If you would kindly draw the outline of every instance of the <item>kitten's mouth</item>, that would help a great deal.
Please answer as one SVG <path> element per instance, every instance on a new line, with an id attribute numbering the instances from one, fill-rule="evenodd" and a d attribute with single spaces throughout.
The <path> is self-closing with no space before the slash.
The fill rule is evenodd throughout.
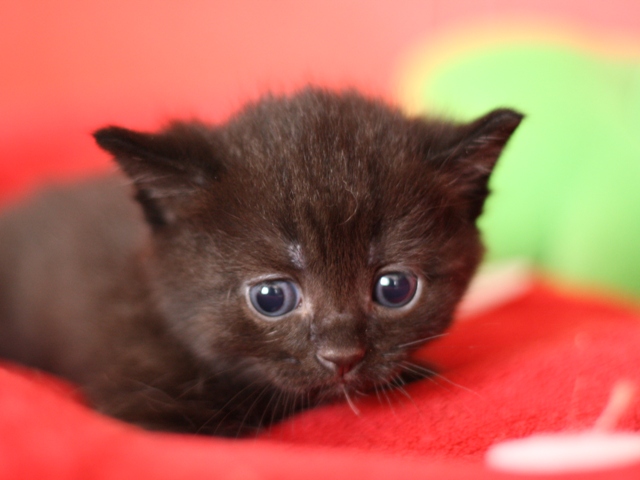
<path id="1" fill-rule="evenodd" d="M 365 396 L 384 389 L 392 388 L 402 369 L 393 362 L 380 363 L 367 361 L 358 362 L 346 362 L 342 365 L 326 365 L 322 362 L 318 362 L 325 368 L 317 369 L 300 368 L 298 362 L 289 369 L 285 370 L 290 374 L 285 376 L 279 375 L 271 378 L 282 389 L 300 397 L 315 398 L 320 404 L 326 401 L 343 400 L 350 402 L 356 397 Z"/>
<path id="2" fill-rule="evenodd" d="M 358 369 L 342 373 L 337 372 L 335 376 L 323 383 L 320 387 L 323 396 L 346 399 L 351 405 L 353 396 L 365 396 L 372 393 L 377 390 L 387 388 L 392 386 L 394 378 L 396 378 L 398 374 L 393 374 L 387 377 L 375 376 L 375 378 L 362 372 Z"/>

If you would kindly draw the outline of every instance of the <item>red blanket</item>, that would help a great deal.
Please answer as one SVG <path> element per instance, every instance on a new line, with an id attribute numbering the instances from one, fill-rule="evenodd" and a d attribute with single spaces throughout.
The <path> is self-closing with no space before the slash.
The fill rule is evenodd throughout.
<path id="1" fill-rule="evenodd" d="M 622 380 L 640 385 L 640 312 L 617 304 L 563 293 L 539 284 L 519 299 L 491 311 L 458 321 L 449 335 L 424 348 L 419 356 L 438 366 L 440 375 L 408 386 L 405 394 L 394 392 L 356 399 L 359 417 L 344 402 L 305 412 L 254 439 L 234 440 L 150 433 L 101 416 L 86 408 L 70 387 L 39 373 L 8 365 L 0 370 L 0 478 L 186 478 L 273 479 L 394 478 L 521 478 L 489 468 L 483 458 L 491 444 L 540 432 L 576 432 L 591 429 L 606 406 L 613 387 Z M 618 467 L 568 473 L 559 478 L 640 478 L 640 457 Z M 617 431 L 640 431 L 640 401 L 637 396 L 626 403 L 617 420 Z"/>

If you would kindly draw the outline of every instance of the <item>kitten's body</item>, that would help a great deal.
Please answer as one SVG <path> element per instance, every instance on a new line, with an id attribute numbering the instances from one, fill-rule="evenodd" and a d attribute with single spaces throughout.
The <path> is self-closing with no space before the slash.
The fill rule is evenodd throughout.
<path id="1" fill-rule="evenodd" d="M 98 410 L 149 427 L 235 435 L 270 423 L 318 401 L 382 387 L 398 378 L 409 353 L 427 338 L 444 330 L 482 254 L 475 221 L 485 199 L 487 178 L 503 146 L 522 117 L 508 110 L 497 111 L 469 125 L 404 118 L 399 112 L 353 94 L 336 95 L 310 89 L 290 99 L 266 99 L 241 113 L 224 126 L 213 128 L 197 124 L 176 124 L 160 134 L 141 134 L 111 127 L 95 134 L 99 144 L 114 154 L 123 171 L 135 181 L 136 205 L 123 176 L 60 192 L 53 192 L 19 211 L 10 212 L 0 222 L 0 354 L 66 377 L 81 385 Z M 293 309 L 275 317 L 257 312 L 251 286 L 272 286 L 284 279 L 300 293 Z M 390 279 L 397 271 L 416 284 L 407 303 L 384 307 L 372 292 L 384 274 Z"/>

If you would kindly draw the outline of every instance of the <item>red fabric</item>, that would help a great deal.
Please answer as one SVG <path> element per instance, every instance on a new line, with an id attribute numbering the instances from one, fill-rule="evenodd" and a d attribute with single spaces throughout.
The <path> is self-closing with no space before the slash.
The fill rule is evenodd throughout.
<path id="1" fill-rule="evenodd" d="M 603 409 L 614 384 L 624 378 L 640 384 L 640 313 L 614 304 L 559 293 L 539 284 L 527 296 L 491 312 L 458 322 L 448 336 L 420 351 L 420 356 L 438 365 L 444 378 L 420 381 L 405 388 L 412 399 L 398 393 L 388 393 L 389 400 L 372 396 L 355 401 L 362 415 L 356 416 L 344 402 L 308 411 L 260 435 L 258 439 L 233 440 L 150 433 L 98 415 L 82 405 L 69 386 L 38 373 L 7 365 L 0 372 L 0 478 L 232 478 L 236 479 L 339 478 L 520 478 L 490 470 L 482 464 L 484 451 L 494 442 L 538 432 L 573 431 L 590 428 Z M 640 463 L 622 469 L 544 478 L 640 478 Z M 636 400 L 618 425 L 623 430 L 640 431 L 640 402 Z"/>

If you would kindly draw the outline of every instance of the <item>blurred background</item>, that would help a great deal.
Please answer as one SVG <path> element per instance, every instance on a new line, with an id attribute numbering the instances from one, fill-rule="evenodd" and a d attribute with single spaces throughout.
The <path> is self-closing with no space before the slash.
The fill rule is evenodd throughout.
<path id="1" fill-rule="evenodd" d="M 640 2 L 633 0 L 590 1 L 586 0 L 305 0 L 163 1 L 138 0 L 82 1 L 4 0 L 0 17 L 0 202 L 9 203 L 50 181 L 65 181 L 112 169 L 108 157 L 96 148 L 89 133 L 109 123 L 140 129 L 155 129 L 173 117 L 195 117 L 220 123 L 241 105 L 265 92 L 290 92 L 308 83 L 334 88 L 353 87 L 398 104 L 410 112 L 436 113 L 466 120 L 502 105 L 517 108 L 527 116 L 510 144 L 492 181 L 493 195 L 481 222 L 490 261 L 524 258 L 552 276 L 624 294 L 640 295 Z"/>

